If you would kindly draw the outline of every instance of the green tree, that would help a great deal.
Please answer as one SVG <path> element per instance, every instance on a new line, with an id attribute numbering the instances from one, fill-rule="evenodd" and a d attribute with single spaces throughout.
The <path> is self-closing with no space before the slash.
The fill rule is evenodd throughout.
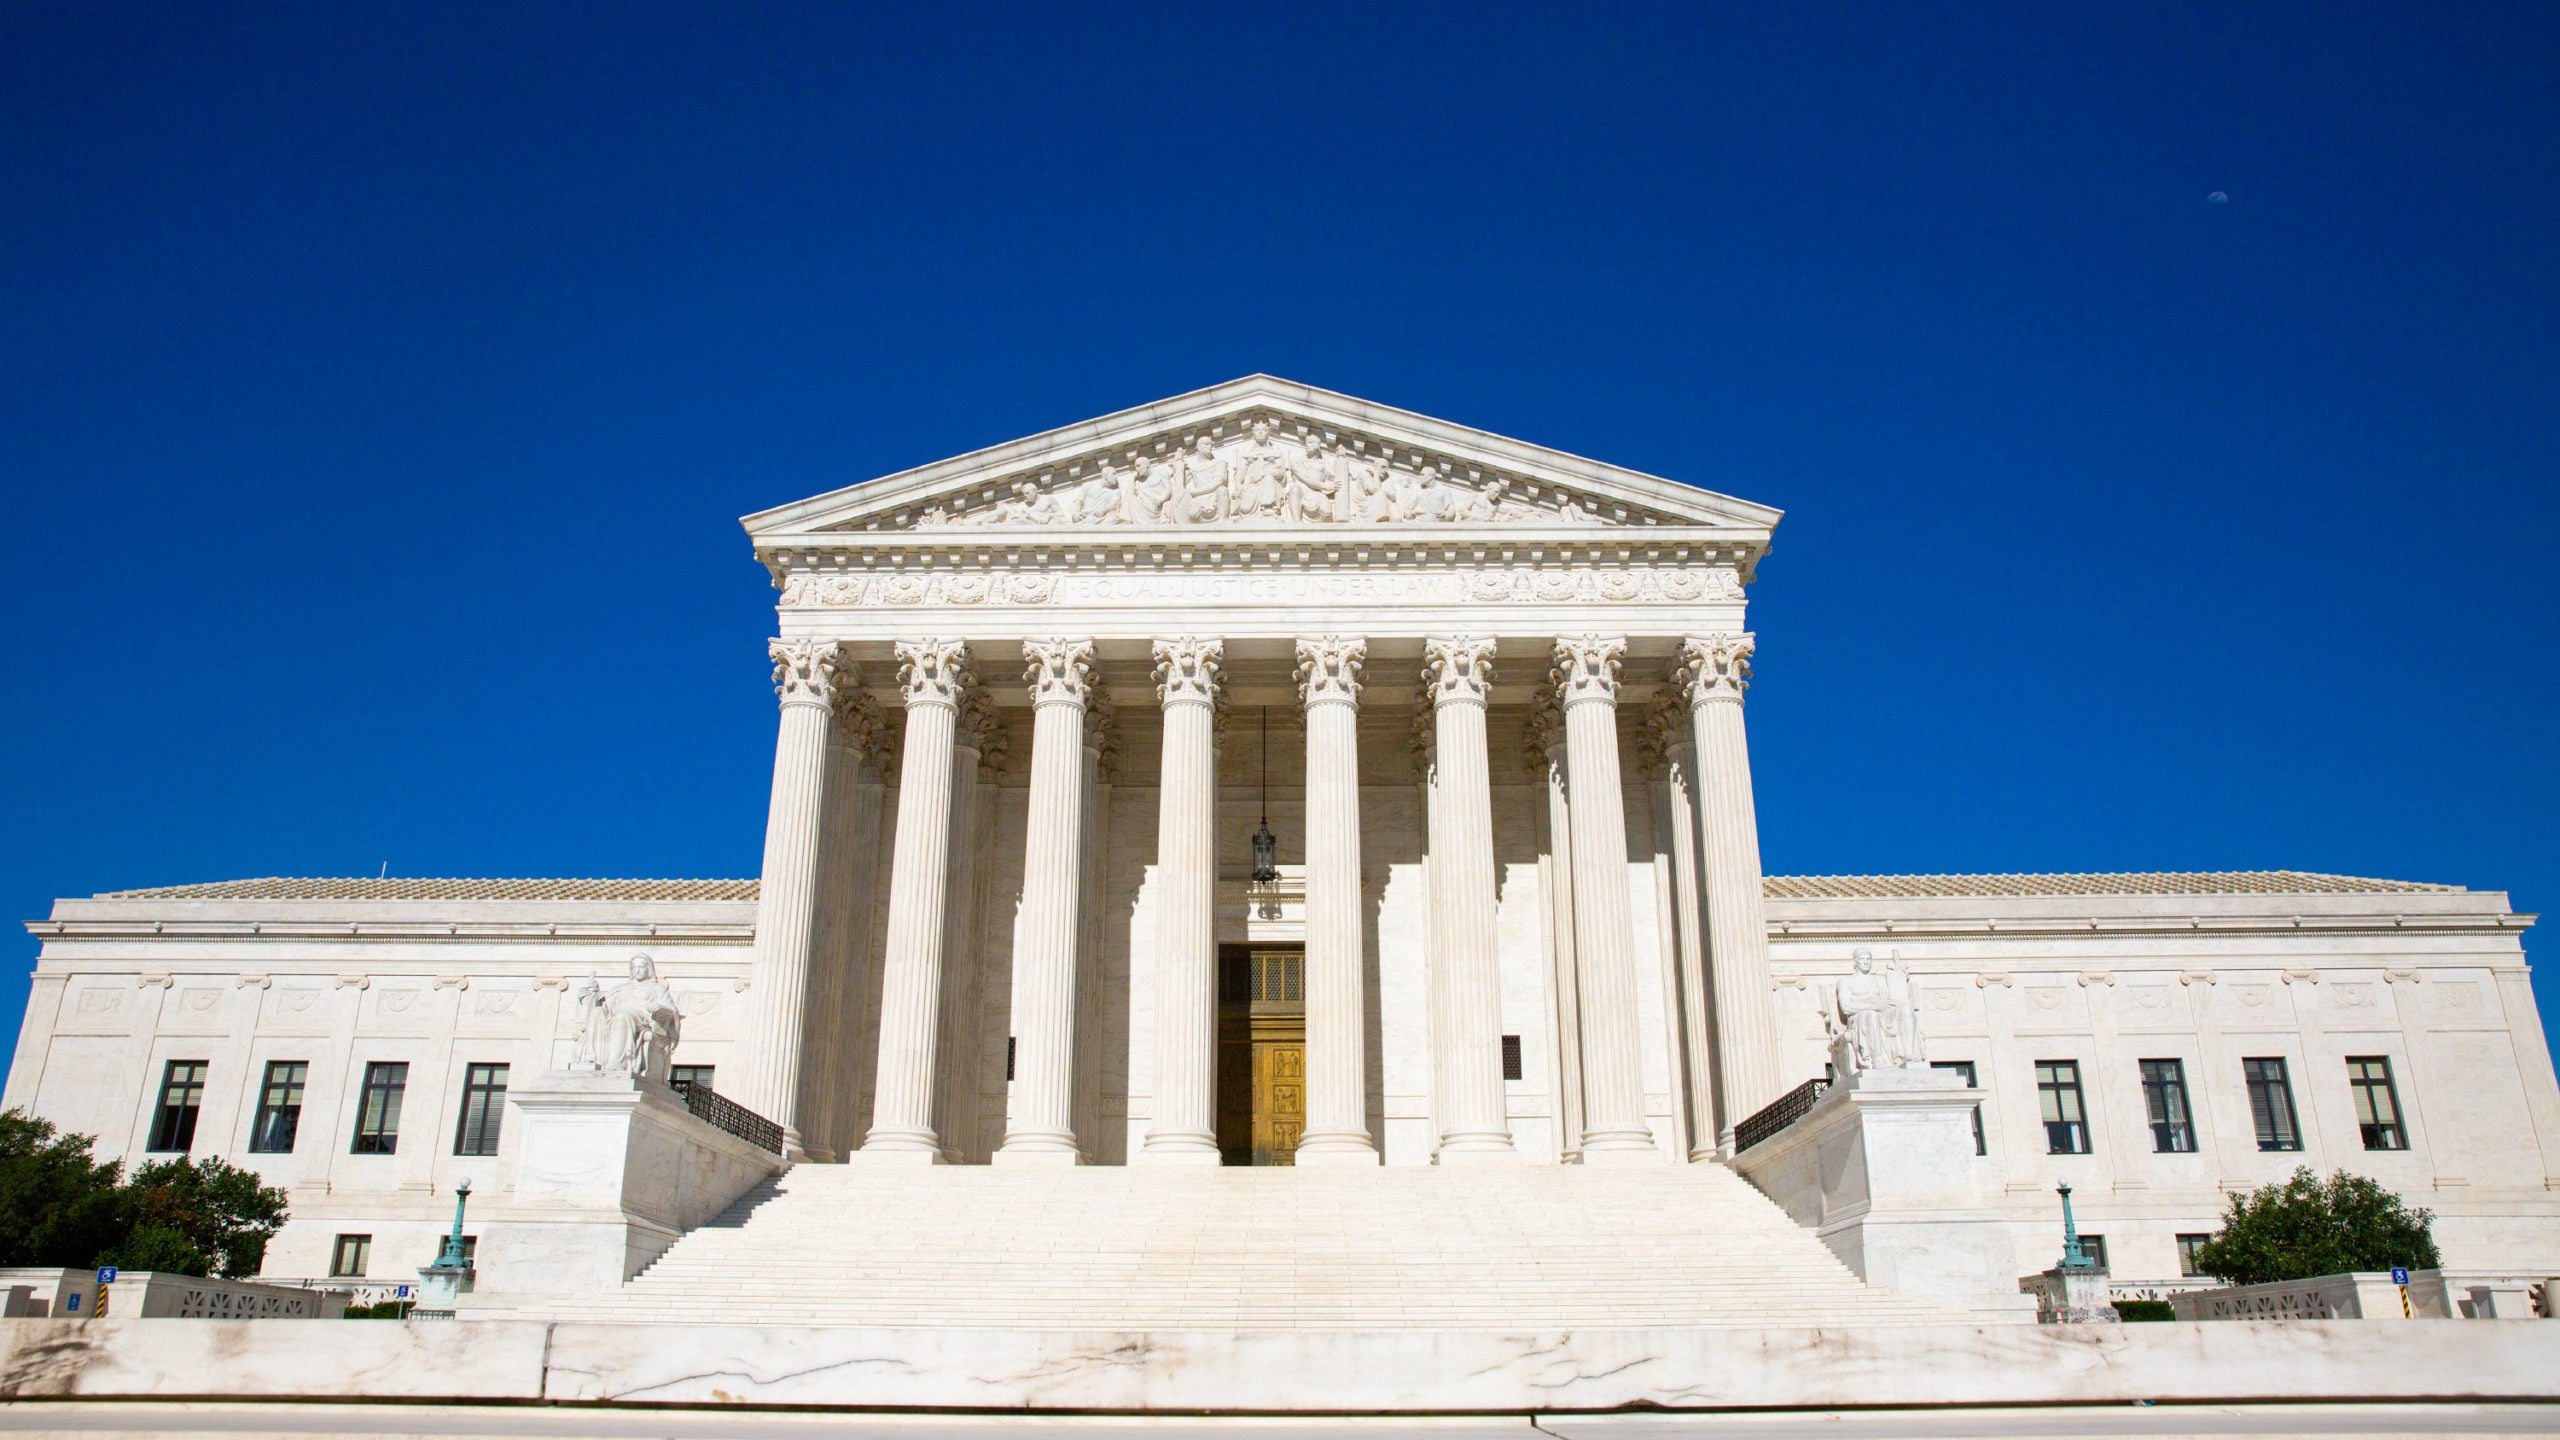
<path id="1" fill-rule="evenodd" d="M 0 1266 L 86 1267 L 103 1248 L 121 1239 L 127 1230 L 117 1163 L 93 1161 L 89 1137 L 60 1134 L 52 1124 L 15 1109 L 0 1114 Z"/>
<path id="2" fill-rule="evenodd" d="M 113 1254 L 99 1260 L 136 1269 L 170 1269 L 200 1275 L 210 1272 L 237 1279 L 258 1272 L 266 1245 L 286 1218 L 287 1198 L 282 1190 L 263 1185 L 255 1174 L 216 1158 L 180 1158 L 141 1166 L 123 1189 L 132 1229 Z"/>
<path id="3" fill-rule="evenodd" d="M 2305 1166 L 2286 1181 L 2230 1198 L 2222 1231 L 2195 1254 L 2198 1269 L 2234 1285 L 2301 1279 L 2353 1271 L 2382 1271 L 2392 1267 L 2433 1268 L 2441 1262 L 2431 1235 L 2432 1212 L 2408 1208 L 2400 1197 L 2371 1179 L 2338 1171 L 2325 1182 Z"/>

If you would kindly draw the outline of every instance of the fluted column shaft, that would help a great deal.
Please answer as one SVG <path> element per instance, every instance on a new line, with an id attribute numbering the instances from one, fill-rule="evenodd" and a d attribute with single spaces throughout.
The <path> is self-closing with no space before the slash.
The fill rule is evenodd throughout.
<path id="1" fill-rule="evenodd" d="M 805 1152 L 798 1122 L 808 995 L 816 938 L 817 902 L 830 718 L 840 658 L 836 642 L 775 640 L 770 644 L 780 715 L 764 852 L 743 1077 L 737 1099 L 783 1128 L 785 1155 L 796 1159 Z"/>
<path id="2" fill-rule="evenodd" d="M 1617 637 L 1582 636 L 1558 641 L 1555 676 L 1565 716 L 1571 782 L 1575 952 L 1583 1035 L 1584 1130 L 1580 1154 L 1585 1165 L 1660 1159 L 1644 1115 L 1638 1005 L 1620 757 L 1615 713 L 1625 641 Z"/>
<path id="3" fill-rule="evenodd" d="M 847 1063 L 855 1045 L 867 924 L 870 861 L 875 848 L 879 789 L 868 753 L 881 722 L 876 704 L 858 688 L 858 678 L 848 665 L 839 677 L 830 724 L 822 798 L 812 964 L 805 1008 L 805 1065 L 799 1082 L 799 1112 L 804 1147 L 813 1159 L 832 1159 L 846 1144 L 839 1118 L 849 1109 Z"/>
<path id="4" fill-rule="evenodd" d="M 1719 1145 L 1729 1155 L 1733 1126 L 1775 1100 L 1779 1094 L 1778 1030 L 1770 978 L 1763 884 L 1742 703 L 1756 641 L 1751 634 L 1723 633 L 1691 638 L 1683 644 L 1682 656 L 1698 755 L 1706 921 L 1715 1011 L 1713 1019 L 1721 1113 Z"/>
<path id="5" fill-rule="evenodd" d="M 1490 637 L 1429 638 L 1425 644 L 1425 675 L 1433 696 L 1437 785 L 1429 821 L 1442 949 L 1436 976 L 1444 994 L 1440 1011 L 1447 1032 L 1434 1040 L 1442 1101 L 1440 1159 L 1444 1165 L 1517 1159 L 1507 1120 L 1500 1048 L 1499 956 L 1486 718 L 1494 643 Z"/>
<path id="6" fill-rule="evenodd" d="M 1376 1165 L 1380 1155 L 1367 1128 L 1357 706 L 1366 643 L 1358 638 L 1328 637 L 1298 642 L 1298 676 L 1307 729 L 1305 1002 L 1306 1006 L 1306 1126 L 1296 1153 L 1297 1163 Z"/>
<path id="7" fill-rule="evenodd" d="M 1138 1160 L 1149 1163 L 1220 1164 L 1215 1111 L 1216 993 L 1216 798 L 1215 705 L 1223 659 L 1221 640 L 1186 638 L 1157 642 L 1154 651 L 1163 725 L 1156 885 L 1154 1090 L 1149 1129 Z"/>
<path id="8" fill-rule="evenodd" d="M 1677 988 L 1690 1118 L 1690 1160 L 1698 1162 L 1714 1159 L 1720 1109 L 1715 1081 L 1703 914 L 1704 905 L 1697 811 L 1697 761 L 1686 704 L 1680 704 L 1675 726 L 1662 736 L 1665 754 L 1664 807 L 1670 832 L 1674 889 L 1674 916 L 1679 969 Z"/>
<path id="9" fill-rule="evenodd" d="M 934 1084 L 933 1125 L 945 1163 L 964 1163 L 977 1138 L 983 1057 L 972 1052 L 980 1031 L 978 1004 L 983 960 L 979 930 L 981 814 L 993 802 L 985 778 L 994 761 L 993 710 L 983 691 L 974 687 L 963 695 L 955 728 L 951 794 L 938 1045 Z"/>
<path id="10" fill-rule="evenodd" d="M 957 639 L 899 643 L 906 720 L 893 857 L 873 1120 L 862 1155 L 912 1163 L 933 1164 L 941 1158 L 932 1120 L 939 1021 L 956 731 L 960 696 L 968 681 L 966 649 Z"/>
<path id="11" fill-rule="evenodd" d="M 1560 1155 L 1570 1160 L 1579 1158 L 1583 1116 L 1579 986 L 1575 958 L 1572 839 L 1573 825 L 1569 800 L 1569 756 L 1562 715 L 1551 696 L 1541 696 L 1544 704 L 1534 711 L 1531 740 L 1535 772 L 1546 787 L 1550 978 L 1554 1006 Z"/>
<path id="12" fill-rule="evenodd" d="M 1034 705 L 1033 747 L 1026 829 L 1023 891 L 1016 917 L 1012 1002 L 1015 1073 L 1009 1092 L 1006 1140 L 994 1157 L 996 1163 L 1075 1164 L 1081 1158 L 1073 1127 L 1076 982 L 1086 823 L 1086 706 L 1092 678 L 1093 643 L 1088 639 L 1027 640 L 1024 647 Z"/>

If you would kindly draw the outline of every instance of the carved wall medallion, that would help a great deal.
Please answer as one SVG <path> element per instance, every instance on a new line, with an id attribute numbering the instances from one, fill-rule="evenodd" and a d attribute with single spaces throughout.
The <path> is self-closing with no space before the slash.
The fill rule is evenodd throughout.
<path id="1" fill-rule="evenodd" d="M 75 1012 L 84 1015 L 98 1015 L 111 1014 L 121 1009 L 123 1002 L 123 992 L 98 988 L 85 988 L 78 993 L 75 1003 Z"/>
<path id="2" fill-rule="evenodd" d="M 405 1013 L 413 1008 L 420 992 L 411 990 L 388 990 L 383 993 L 380 1000 L 383 1009 L 395 1013 Z"/>
<path id="3" fill-rule="evenodd" d="M 2044 1011 L 2057 1011 L 2063 1008 L 2067 993 L 2059 987 L 2043 986 L 2030 988 L 2027 995 L 2033 1009 Z"/>
<path id="4" fill-rule="evenodd" d="M 189 988 L 181 992 L 181 1002 L 184 1009 L 198 1013 L 210 1012 L 218 1006 L 221 996 L 219 991 L 207 988 Z"/>

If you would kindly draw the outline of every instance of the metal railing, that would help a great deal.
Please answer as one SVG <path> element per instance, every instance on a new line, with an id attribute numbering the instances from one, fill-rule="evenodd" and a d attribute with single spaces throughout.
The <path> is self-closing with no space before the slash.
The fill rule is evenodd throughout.
<path id="1" fill-rule="evenodd" d="M 1805 1115 L 1832 1085 L 1828 1079 L 1815 1079 L 1804 1082 L 1735 1126 L 1735 1149 L 1737 1154 L 1776 1135 Z"/>
<path id="2" fill-rule="evenodd" d="M 689 1113 L 714 1127 L 777 1155 L 783 1152 L 783 1131 L 778 1124 L 717 1093 L 710 1086 L 687 1080 L 674 1080 L 669 1082 L 684 1101 Z"/>

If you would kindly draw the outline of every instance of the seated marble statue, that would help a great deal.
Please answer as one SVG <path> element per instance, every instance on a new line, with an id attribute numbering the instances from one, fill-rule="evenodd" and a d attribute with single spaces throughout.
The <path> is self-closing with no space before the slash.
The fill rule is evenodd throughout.
<path id="1" fill-rule="evenodd" d="M 571 1069 L 664 1079 L 681 1029 L 681 1019 L 670 989 L 655 976 L 654 963 L 647 955 L 632 956 L 629 980 L 605 990 L 594 976 L 580 982 L 572 997 L 582 1018 Z"/>
<path id="2" fill-rule="evenodd" d="M 1873 1069 L 1926 1068 L 1920 1024 L 1907 966 L 1895 951 L 1885 973 L 1877 975 L 1871 950 L 1861 947 L 1853 952 L 1853 974 L 1831 984 L 1822 1011 L 1836 1075 L 1842 1079 Z"/>

